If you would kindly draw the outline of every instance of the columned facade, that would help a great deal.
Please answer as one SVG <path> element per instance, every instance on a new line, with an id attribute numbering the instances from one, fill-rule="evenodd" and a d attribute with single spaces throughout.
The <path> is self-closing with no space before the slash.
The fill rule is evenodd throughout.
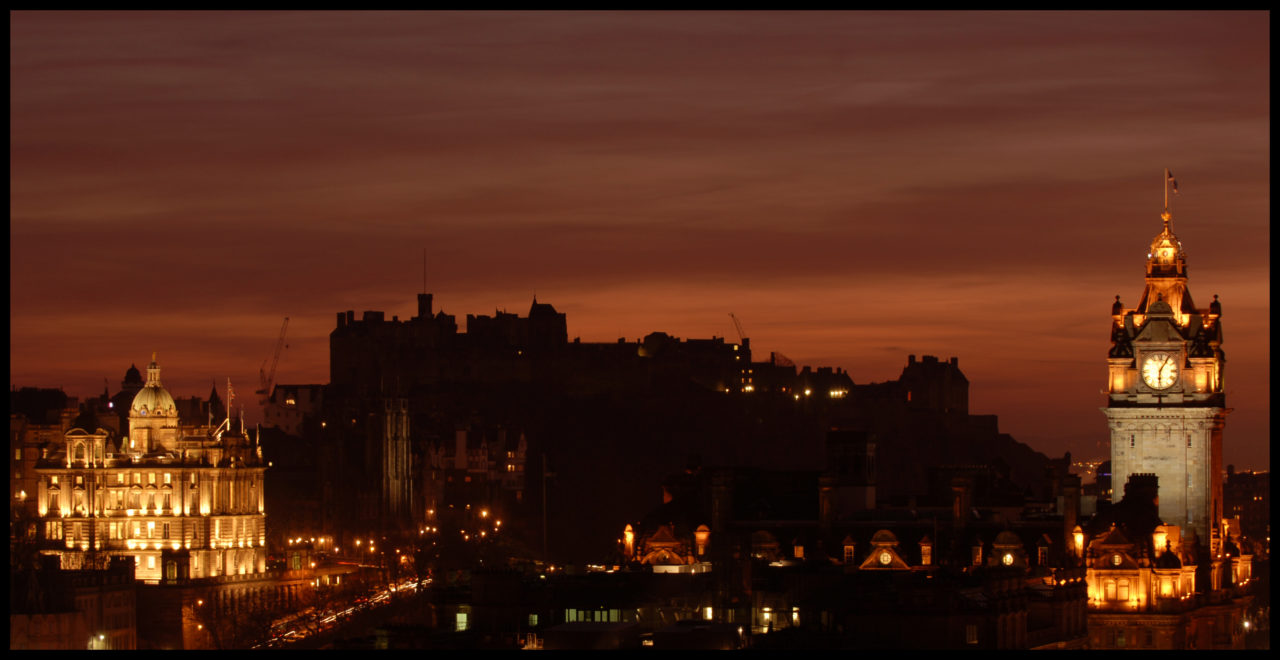
<path id="1" fill-rule="evenodd" d="M 160 368 L 153 358 L 146 385 L 135 395 L 129 411 L 129 434 L 116 439 L 106 430 L 71 429 L 64 435 L 64 450 L 48 452 L 37 461 L 36 510 L 40 518 L 43 553 L 57 555 L 63 568 L 79 568 L 95 564 L 93 557 L 130 556 L 135 560 L 137 579 L 151 583 L 266 572 L 267 561 L 264 486 L 265 464 L 245 433 L 231 431 L 229 418 L 219 426 L 181 426 L 172 398 L 159 381 Z"/>

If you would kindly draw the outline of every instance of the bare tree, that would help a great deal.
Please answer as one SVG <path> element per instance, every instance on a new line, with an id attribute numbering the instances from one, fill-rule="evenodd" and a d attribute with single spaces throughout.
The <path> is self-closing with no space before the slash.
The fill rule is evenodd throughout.
<path id="1" fill-rule="evenodd" d="M 212 648 L 221 650 L 248 649 L 270 638 L 272 627 L 277 620 L 290 612 L 284 605 L 264 590 L 248 590 L 226 600 L 226 586 L 209 585 L 196 591 L 190 604 L 192 617 Z"/>

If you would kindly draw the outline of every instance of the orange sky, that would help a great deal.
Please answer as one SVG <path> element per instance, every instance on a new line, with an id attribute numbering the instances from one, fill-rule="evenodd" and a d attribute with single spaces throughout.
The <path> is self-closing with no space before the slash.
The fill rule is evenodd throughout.
<path id="1" fill-rule="evenodd" d="M 11 13 L 11 383 L 93 395 L 159 350 L 165 382 L 176 395 L 206 394 L 213 380 L 249 394 L 285 315 L 291 318 L 279 382 L 327 381 L 327 336 L 337 311 L 374 309 L 411 317 L 428 250 L 427 287 L 451 315 L 526 311 L 533 295 L 567 313 L 570 337 L 606 342 L 660 330 L 682 337 L 736 336 L 729 312 L 738 315 L 760 358 L 779 350 L 799 364 L 841 366 L 860 384 L 896 378 L 910 353 L 957 357 L 971 384 L 971 411 L 1000 416 L 1001 429 L 1047 454 L 1106 455 L 1104 379 L 1110 305 L 1116 293 L 1132 306 L 1141 292 L 1146 247 L 1160 228 L 1163 167 L 1178 175 L 1173 227 L 1187 250 L 1191 293 L 1202 308 L 1218 293 L 1223 303 L 1228 404 L 1225 459 L 1243 469 L 1269 469 L 1269 15 L 1265 13 L 288 13 L 16 13 Z"/>

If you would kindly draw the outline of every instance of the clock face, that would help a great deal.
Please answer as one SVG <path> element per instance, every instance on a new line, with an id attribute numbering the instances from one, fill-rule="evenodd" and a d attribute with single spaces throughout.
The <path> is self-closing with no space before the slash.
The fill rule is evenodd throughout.
<path id="1" fill-rule="evenodd" d="M 1120 554 L 1115 554 L 1112 558 L 1113 565 L 1118 566 L 1122 563 L 1122 558 Z"/>
<path id="2" fill-rule="evenodd" d="M 1166 389 L 1173 385 L 1177 379 L 1178 373 L 1178 366 L 1174 356 L 1167 353 L 1159 352 L 1148 355 L 1143 362 L 1142 369 L 1143 380 L 1148 386 L 1154 389 Z"/>
<path id="3" fill-rule="evenodd" d="M 1014 558 L 1011 553 L 1006 553 L 1002 559 L 1004 565 L 1009 566 L 1013 564 Z"/>
<path id="4" fill-rule="evenodd" d="M 892 560 L 890 553 L 886 551 L 882 551 L 879 557 L 879 562 L 883 565 L 889 565 Z"/>

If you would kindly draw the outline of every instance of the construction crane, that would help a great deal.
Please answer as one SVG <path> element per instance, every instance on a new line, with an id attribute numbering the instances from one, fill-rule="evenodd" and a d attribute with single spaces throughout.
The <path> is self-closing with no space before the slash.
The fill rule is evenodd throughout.
<path id="1" fill-rule="evenodd" d="M 742 326 L 740 322 L 737 318 L 733 313 L 729 313 L 729 315 L 733 321 L 741 344 L 745 344 L 746 340 Z"/>
<path id="2" fill-rule="evenodd" d="M 285 339 L 289 318 L 285 316 L 279 335 L 278 341 L 272 355 L 265 359 L 260 370 L 260 389 L 256 391 L 260 398 L 261 405 L 266 406 L 268 402 L 272 392 L 277 364 L 285 344 Z M 272 362 L 269 373 L 266 368 L 268 361 Z"/>

